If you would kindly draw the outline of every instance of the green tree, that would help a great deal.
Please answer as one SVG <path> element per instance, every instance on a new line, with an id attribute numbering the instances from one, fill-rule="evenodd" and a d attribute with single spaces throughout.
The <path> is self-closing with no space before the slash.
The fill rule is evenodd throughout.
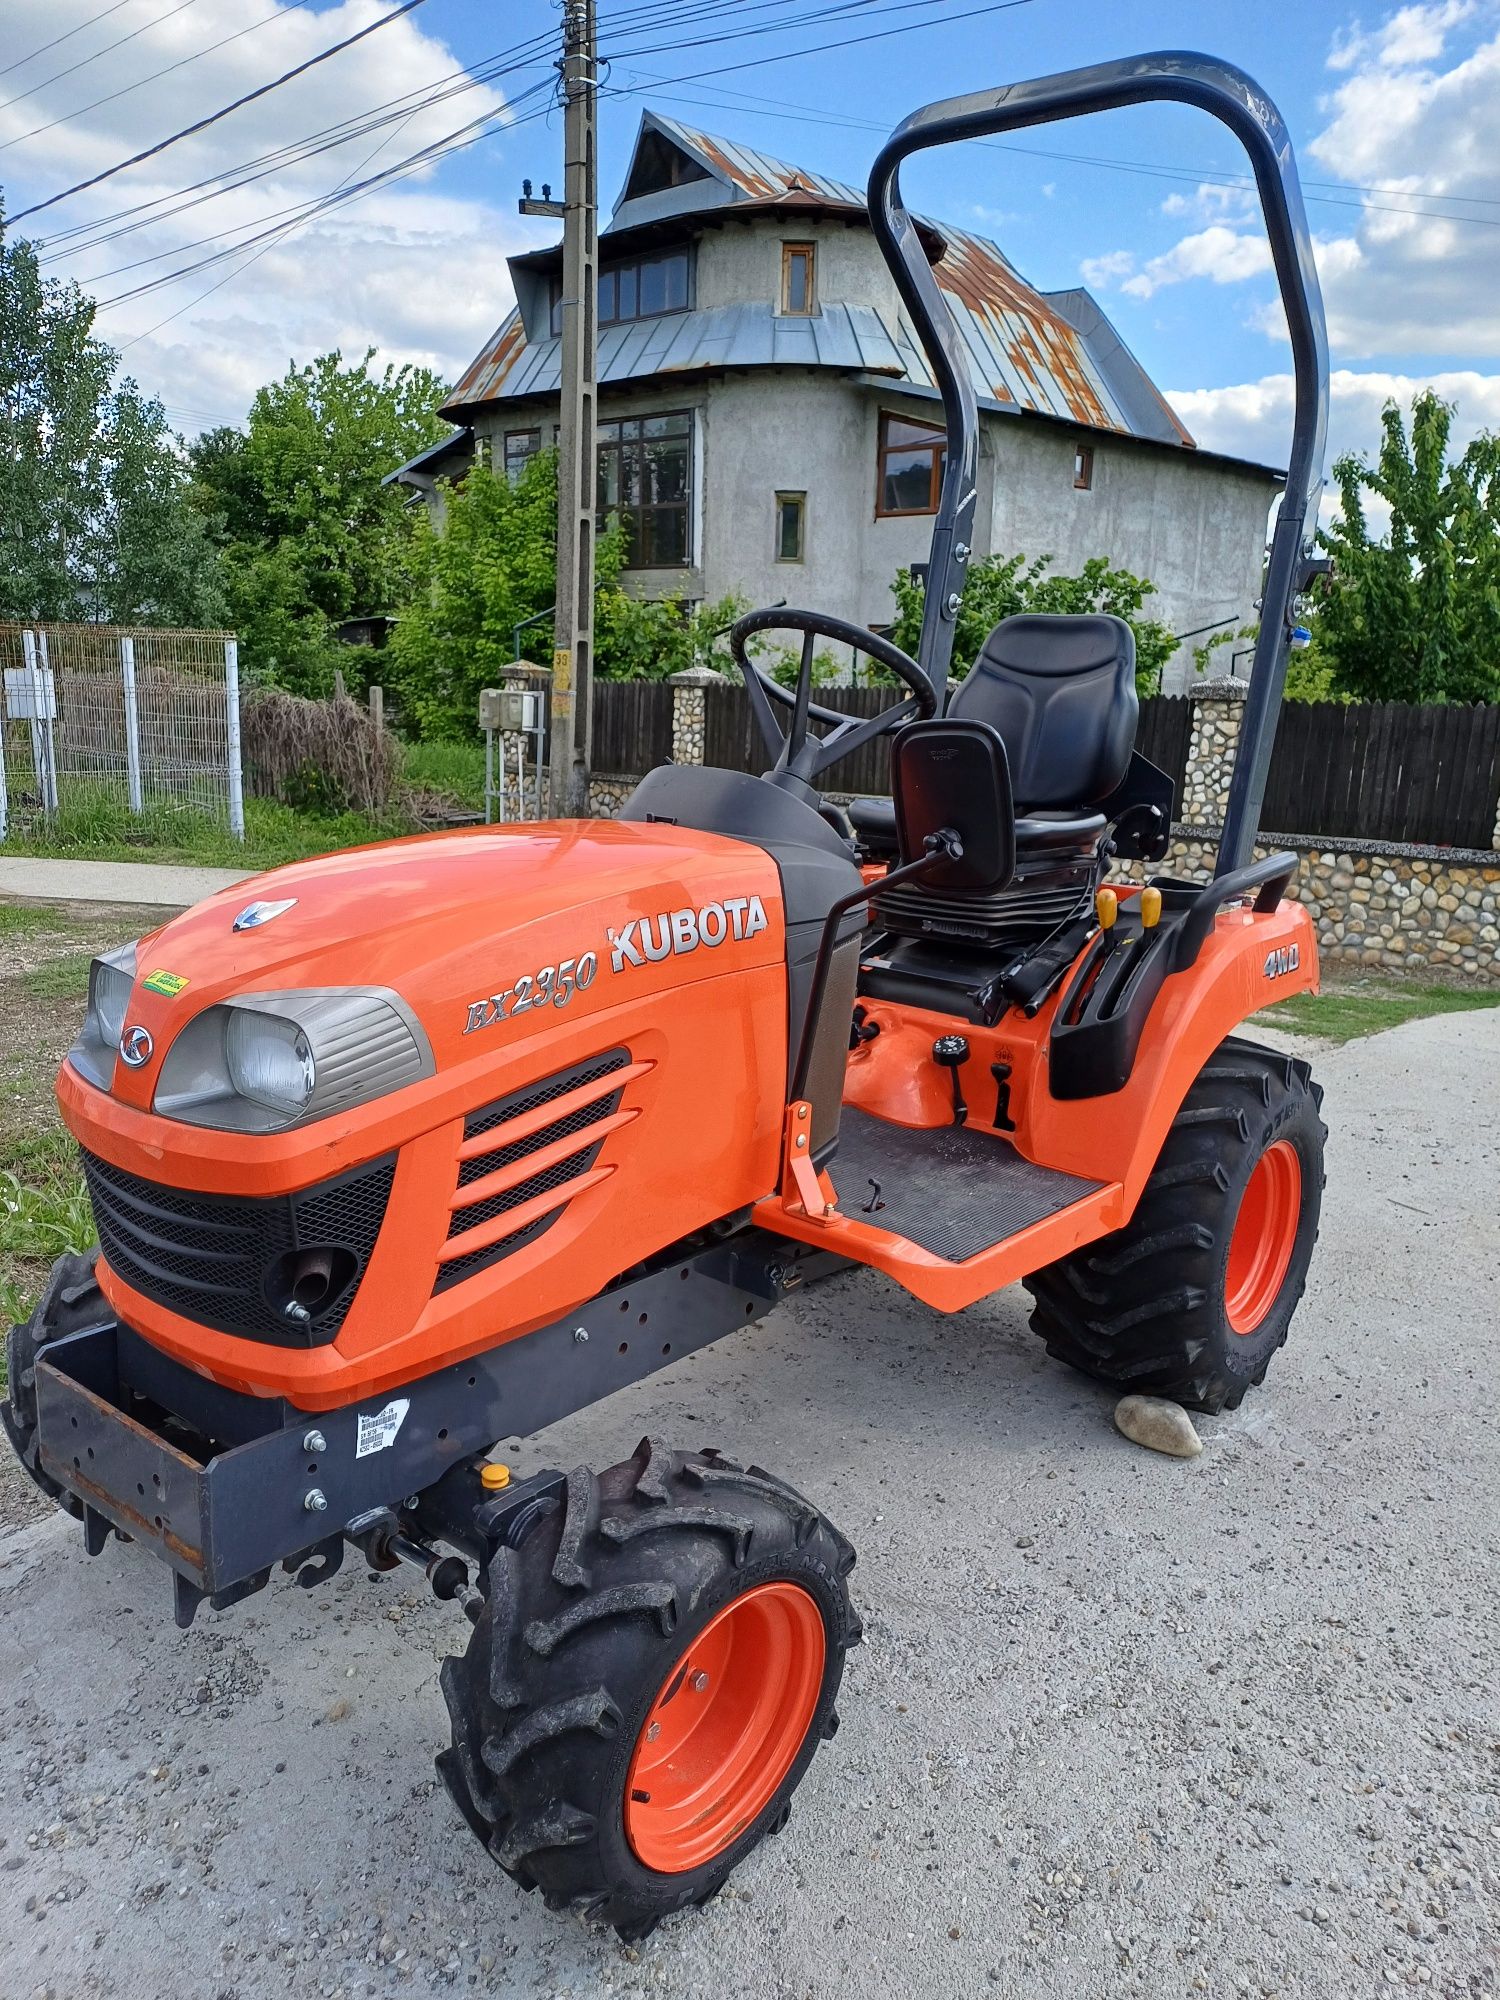
<path id="1" fill-rule="evenodd" d="M 218 559 L 188 499 L 188 464 L 160 406 L 127 378 L 115 380 L 119 356 L 93 332 L 94 305 L 77 287 L 42 278 L 32 244 L 7 237 L 0 214 L 0 617 L 170 624 L 216 623 L 224 613 Z"/>
<path id="2" fill-rule="evenodd" d="M 1447 462 L 1454 407 L 1424 390 L 1412 404 L 1410 433 L 1398 405 L 1389 402 L 1382 413 L 1382 444 L 1375 465 L 1352 453 L 1337 460 L 1334 470 L 1342 517 L 1319 537 L 1334 560 L 1334 576 L 1323 588 L 1313 626 L 1316 651 L 1329 667 L 1334 691 L 1354 699 L 1424 702 L 1500 701 L 1500 437 L 1482 432 L 1455 462 Z M 1390 527 L 1380 539 L 1372 539 L 1364 505 L 1367 490 L 1389 507 Z"/>
<path id="3" fill-rule="evenodd" d="M 1024 612 L 1049 613 L 1106 612 L 1123 618 L 1135 633 L 1137 685 L 1143 693 L 1155 692 L 1162 667 L 1178 646 L 1176 636 L 1164 625 L 1141 615 L 1146 599 L 1154 594 L 1154 585 L 1101 558 L 1090 559 L 1076 576 L 1048 574 L 1054 557 L 995 556 L 973 562 L 967 568 L 956 625 L 952 672 L 956 679 L 966 675 L 990 631 L 1005 617 Z M 897 645 L 914 654 L 920 633 L 924 591 L 908 570 L 901 570 L 892 585 L 899 611 L 891 636 Z"/>
<path id="4" fill-rule="evenodd" d="M 547 450 L 533 456 L 514 485 L 481 463 L 458 485 L 443 485 L 443 522 L 436 528 L 425 508 L 415 518 L 411 556 L 412 596 L 399 618 L 387 655 L 387 679 L 423 736 L 465 738 L 473 733 L 478 692 L 514 660 L 516 627 L 527 625 L 521 641 L 530 658 L 550 655 L 556 586 L 557 453 Z M 641 600 L 620 588 L 623 539 L 617 528 L 598 538 L 595 565 L 595 669 L 600 679 L 659 679 L 710 659 L 721 666 L 723 631 L 746 606 L 735 596 L 690 608 L 679 599 Z"/>
<path id="5" fill-rule="evenodd" d="M 221 427 L 200 437 L 192 453 L 195 501 L 225 550 L 232 610 L 251 670 L 303 694 L 327 693 L 335 667 L 356 664 L 333 636 L 341 620 L 392 612 L 412 594 L 413 518 L 405 491 L 381 483 L 394 467 L 448 433 L 437 412 L 444 398 L 443 384 L 431 371 L 410 365 L 373 370 L 374 348 L 348 365 L 337 350 L 320 356 L 257 392 L 244 431 Z"/>

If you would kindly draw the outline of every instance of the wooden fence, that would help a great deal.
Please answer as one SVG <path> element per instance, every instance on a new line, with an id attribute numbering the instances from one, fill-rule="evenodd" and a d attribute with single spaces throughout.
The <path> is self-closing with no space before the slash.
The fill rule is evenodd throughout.
<path id="1" fill-rule="evenodd" d="M 1493 841 L 1500 784 L 1500 705 L 1453 705 L 1289 703 L 1281 713 L 1261 822 L 1270 831 L 1489 850 Z"/>
<path id="2" fill-rule="evenodd" d="M 1494 838 L 1500 783 L 1500 705 L 1466 707 L 1383 704 L 1289 704 L 1282 709 L 1261 824 L 1275 833 L 1489 849 Z M 667 683 L 598 683 L 595 690 L 594 768 L 603 773 L 642 774 L 671 756 L 673 689 Z M 759 773 L 768 762 L 742 688 L 730 685 L 705 689 L 705 762 L 711 766 Z M 1142 699 L 1136 746 L 1173 779 L 1180 802 L 1184 794 L 1195 703 L 1182 695 Z M 827 787 L 842 793 L 884 793 L 889 791 L 889 738 L 867 745 L 829 772 Z M 816 700 L 840 713 L 867 717 L 898 700 L 896 690 L 877 689 L 820 689 Z"/>
<path id="3" fill-rule="evenodd" d="M 599 682 L 594 686 L 592 766 L 601 773 L 642 775 L 671 758 L 673 690 L 667 682 Z"/>

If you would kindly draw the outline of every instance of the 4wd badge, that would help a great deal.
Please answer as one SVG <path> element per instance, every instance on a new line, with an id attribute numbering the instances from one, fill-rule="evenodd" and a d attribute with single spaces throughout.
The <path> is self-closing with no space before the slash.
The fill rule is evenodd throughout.
<path id="1" fill-rule="evenodd" d="M 1280 977 L 1298 969 L 1300 965 L 1300 946 L 1294 943 L 1289 946 L 1274 948 L 1267 954 L 1263 967 L 1263 974 L 1268 980 Z"/>

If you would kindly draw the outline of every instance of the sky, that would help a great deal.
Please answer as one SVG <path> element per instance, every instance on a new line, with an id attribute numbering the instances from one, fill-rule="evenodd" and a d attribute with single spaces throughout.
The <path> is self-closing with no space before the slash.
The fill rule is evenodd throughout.
<path id="1" fill-rule="evenodd" d="M 561 183 L 561 131 L 553 67 L 561 16 L 553 0 L 423 0 L 403 13 L 397 0 L 0 0 L 0 187 L 13 232 L 37 241 L 48 273 L 77 281 L 101 303 L 97 328 L 183 434 L 243 418 L 256 386 L 328 347 L 428 365 L 453 380 L 510 308 L 506 255 L 555 239 L 555 225 L 518 216 L 521 179 Z M 1460 442 L 1500 415 L 1500 0 L 1432 0 L 1355 11 L 1318 0 L 1008 0 L 599 0 L 605 86 L 600 105 L 600 198 L 608 213 L 645 107 L 862 186 L 880 137 L 919 103 L 1150 48 L 1198 48 L 1246 67 L 1281 106 L 1299 155 L 1328 312 L 1332 369 L 1331 453 L 1376 448 L 1382 403 L 1430 383 L 1457 405 Z M 1202 445 L 1283 464 L 1291 419 L 1289 352 L 1243 157 L 1224 128 L 1185 107 L 1148 107 L 1040 130 L 1009 146 L 970 144 L 913 162 L 903 178 L 910 205 L 993 237 L 1028 280 L 1044 291 L 1087 284 Z M 58 202 L 62 194 L 382 20 L 354 45 L 163 151 Z M 338 193 L 338 207 L 304 220 L 303 205 Z"/>

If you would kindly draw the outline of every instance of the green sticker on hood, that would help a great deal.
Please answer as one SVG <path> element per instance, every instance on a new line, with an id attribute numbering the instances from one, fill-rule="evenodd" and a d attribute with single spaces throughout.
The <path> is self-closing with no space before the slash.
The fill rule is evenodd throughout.
<path id="1" fill-rule="evenodd" d="M 164 970 L 157 969 L 150 973 L 142 983 L 143 989 L 169 997 L 174 997 L 187 987 L 189 981 L 186 977 Z"/>

